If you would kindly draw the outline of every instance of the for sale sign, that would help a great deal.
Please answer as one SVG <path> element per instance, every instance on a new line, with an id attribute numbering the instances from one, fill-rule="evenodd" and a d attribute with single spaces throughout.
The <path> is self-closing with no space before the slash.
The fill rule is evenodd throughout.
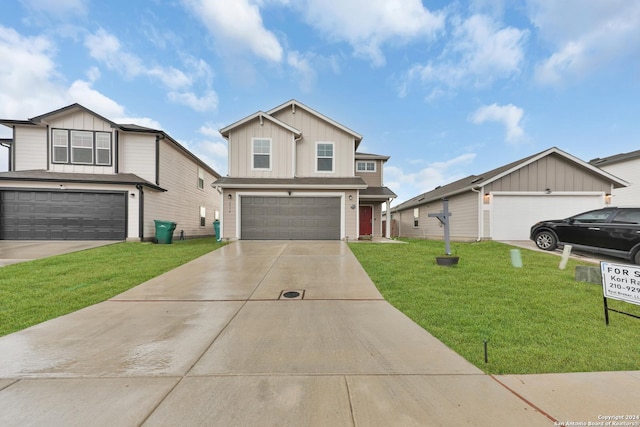
<path id="1" fill-rule="evenodd" d="M 601 269 L 604 297 L 623 301 L 638 305 L 640 305 L 640 266 L 618 264 L 614 264 L 606 262 L 601 262 Z"/>

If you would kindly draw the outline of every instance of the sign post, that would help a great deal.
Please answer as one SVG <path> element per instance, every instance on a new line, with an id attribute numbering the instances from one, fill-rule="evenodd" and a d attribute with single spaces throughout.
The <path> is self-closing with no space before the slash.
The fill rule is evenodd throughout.
<path id="1" fill-rule="evenodd" d="M 609 325 L 609 319 L 608 312 L 611 311 L 623 314 L 640 319 L 640 316 L 617 310 L 608 307 L 607 300 L 608 298 L 622 301 L 637 305 L 640 305 L 640 266 L 629 265 L 625 264 L 615 264 L 604 261 L 600 263 L 601 268 L 603 291 L 605 317 L 606 325 Z"/>

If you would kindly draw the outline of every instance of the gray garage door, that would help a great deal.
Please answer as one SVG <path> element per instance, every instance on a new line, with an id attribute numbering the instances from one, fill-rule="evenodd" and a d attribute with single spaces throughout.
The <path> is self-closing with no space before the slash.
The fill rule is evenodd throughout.
<path id="1" fill-rule="evenodd" d="M 112 193 L 29 191 L 0 191 L 0 239 L 7 240 L 124 240 L 126 227 L 126 200 L 125 193 Z"/>
<path id="2" fill-rule="evenodd" d="M 340 240 L 340 198 L 329 197 L 254 197 L 241 196 L 241 238 L 247 240 Z"/>

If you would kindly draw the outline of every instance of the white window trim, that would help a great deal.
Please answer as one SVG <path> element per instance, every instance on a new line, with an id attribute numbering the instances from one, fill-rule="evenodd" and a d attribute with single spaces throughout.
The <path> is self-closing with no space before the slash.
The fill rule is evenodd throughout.
<path id="1" fill-rule="evenodd" d="M 413 228 L 419 228 L 419 213 L 420 209 L 421 208 L 417 207 L 413 209 Z"/>
<path id="2" fill-rule="evenodd" d="M 70 145 L 71 163 L 81 165 L 92 165 L 95 163 L 94 152 L 95 144 L 94 139 L 94 135 L 92 131 L 78 130 L 70 130 Z M 74 134 L 91 134 L 91 147 L 79 146 L 74 146 L 74 137 L 73 139 Z M 87 162 L 82 162 L 74 160 L 74 149 L 87 150 L 91 152 L 91 161 Z"/>
<path id="3" fill-rule="evenodd" d="M 358 172 L 371 173 L 375 173 L 377 170 L 376 162 L 375 161 L 367 160 L 358 160 L 360 161 L 356 161 L 356 171 Z M 364 164 L 366 169 L 362 170 L 358 169 L 358 164 Z M 367 167 L 368 164 L 373 164 L 373 170 L 369 170 Z"/>
<path id="4" fill-rule="evenodd" d="M 333 142 L 321 141 L 317 141 L 315 147 L 315 173 L 335 173 L 335 143 Z M 332 145 L 332 151 L 333 155 L 331 156 L 332 162 L 332 170 L 318 170 L 318 158 L 330 158 L 325 156 L 321 157 L 318 156 L 318 147 L 320 144 L 327 145 Z"/>
<path id="5" fill-rule="evenodd" d="M 108 132 L 95 132 L 94 135 L 95 152 L 94 154 L 95 164 L 98 166 L 110 166 L 112 163 L 112 134 Z M 109 144 L 108 148 L 98 147 L 98 135 L 108 135 L 109 140 Z M 109 160 L 105 163 L 100 163 L 98 153 L 99 150 L 108 150 L 109 154 L 108 156 Z"/>
<path id="6" fill-rule="evenodd" d="M 204 190 L 204 171 L 202 168 L 198 167 L 198 173 L 197 184 L 197 188 L 201 190 Z"/>
<path id="7" fill-rule="evenodd" d="M 273 163 L 273 145 L 272 138 L 251 138 L 251 170 L 260 171 L 271 171 Z M 257 141 L 269 141 L 269 168 L 256 168 L 255 165 L 255 157 L 254 157 L 256 153 L 254 151 L 255 147 L 254 142 Z M 266 155 L 266 153 L 257 153 L 260 155 Z"/>
<path id="8" fill-rule="evenodd" d="M 51 158 L 53 163 L 68 164 L 70 159 L 69 135 L 69 131 L 65 129 L 53 129 L 52 134 L 52 148 Z M 66 150 L 66 156 L 65 160 L 57 160 L 55 157 L 55 148 L 62 148 L 63 146 Z M 66 140 L 64 145 L 56 144 L 56 133 L 64 134 Z"/>

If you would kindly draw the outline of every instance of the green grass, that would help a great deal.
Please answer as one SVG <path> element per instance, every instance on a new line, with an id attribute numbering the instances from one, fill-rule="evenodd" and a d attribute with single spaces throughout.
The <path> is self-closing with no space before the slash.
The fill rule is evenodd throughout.
<path id="1" fill-rule="evenodd" d="M 124 242 L 92 249 L 28 262 L 10 265 L 0 268 L 0 336 L 5 335 L 108 299 L 120 293 L 174 268 L 225 245 L 215 241 L 215 237 L 192 240 L 176 241 L 169 245 L 161 245 L 137 242 Z"/>
<path id="2" fill-rule="evenodd" d="M 513 247 L 496 242 L 453 243 L 453 248 L 461 260 L 456 267 L 443 267 L 435 264 L 435 257 L 443 253 L 444 243 L 439 241 L 408 240 L 408 244 L 350 244 L 351 249 L 381 292 L 385 299 L 441 341 L 481 369 L 490 374 L 509 374 L 640 370 L 640 320 L 616 313 L 610 313 L 610 326 L 605 326 L 602 286 L 574 281 L 575 265 L 596 265 L 570 260 L 565 271 L 558 268 L 560 258 L 551 254 L 522 250 L 523 268 L 513 268 L 509 252 Z M 609 307 L 640 315 L 640 306 L 609 299 Z M 484 340 L 487 340 L 488 364 L 484 359 Z"/>

